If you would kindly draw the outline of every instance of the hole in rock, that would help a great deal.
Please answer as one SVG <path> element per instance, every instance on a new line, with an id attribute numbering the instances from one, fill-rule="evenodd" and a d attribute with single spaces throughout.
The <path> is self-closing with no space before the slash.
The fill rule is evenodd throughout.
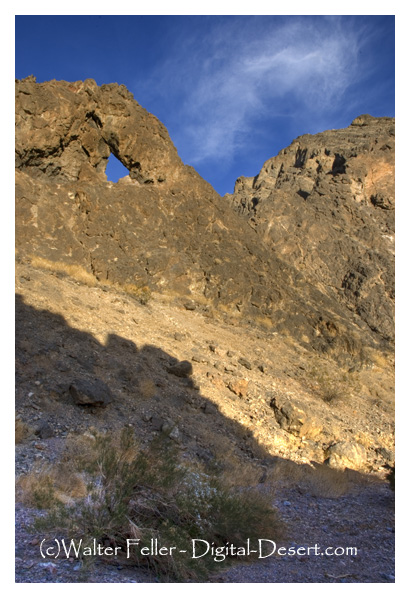
<path id="1" fill-rule="evenodd" d="M 113 182 L 117 182 L 121 178 L 129 174 L 128 169 L 111 153 L 106 167 L 105 173 L 108 181 Z"/>

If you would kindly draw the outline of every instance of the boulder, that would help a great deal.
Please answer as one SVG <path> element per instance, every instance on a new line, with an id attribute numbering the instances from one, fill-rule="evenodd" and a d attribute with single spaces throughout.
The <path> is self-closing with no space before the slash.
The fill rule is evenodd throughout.
<path id="1" fill-rule="evenodd" d="M 348 468 L 356 470 L 361 470 L 365 465 L 367 461 L 367 452 L 363 445 L 355 442 L 345 441 L 340 441 L 329 447 L 327 453 L 329 466 L 336 469 L 343 469 Z"/>
<path id="2" fill-rule="evenodd" d="M 110 388 L 102 381 L 98 379 L 94 379 L 93 381 L 85 379 L 76 379 L 69 387 L 69 391 L 75 403 L 80 406 L 105 407 L 113 401 L 113 397 Z"/>
<path id="3" fill-rule="evenodd" d="M 50 438 L 54 436 L 54 432 L 52 428 L 48 423 L 47 421 L 39 421 L 36 426 L 35 431 L 34 431 L 36 435 L 37 436 L 42 439 L 46 439 Z"/>
<path id="4" fill-rule="evenodd" d="M 177 363 L 167 368 L 168 372 L 178 377 L 185 378 L 189 378 L 193 372 L 193 368 L 190 362 L 185 360 Z"/>
<path id="5" fill-rule="evenodd" d="M 270 405 L 273 409 L 276 420 L 282 429 L 291 434 L 298 437 L 305 437 L 314 439 L 322 432 L 322 425 L 317 417 L 307 413 L 307 408 L 293 398 L 287 397 L 276 397 L 271 400 Z"/>

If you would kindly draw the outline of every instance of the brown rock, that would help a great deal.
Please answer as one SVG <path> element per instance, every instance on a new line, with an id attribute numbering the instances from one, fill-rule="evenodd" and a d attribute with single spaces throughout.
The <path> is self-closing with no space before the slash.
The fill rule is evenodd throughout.
<path id="1" fill-rule="evenodd" d="M 83 380 L 77 379 L 69 386 L 69 391 L 75 403 L 81 406 L 86 406 L 105 407 L 113 401 L 113 397 L 110 388 L 102 381 L 98 379 L 91 381 L 83 379 Z"/>
<path id="2" fill-rule="evenodd" d="M 305 437 L 313 439 L 319 435 L 322 429 L 322 426 L 318 418 L 310 414 L 307 414 L 307 408 L 302 406 L 297 400 L 286 397 L 282 398 L 276 397 L 271 400 L 270 406 L 274 409 L 275 417 L 280 427 L 289 433 L 299 437 Z"/>
<path id="3" fill-rule="evenodd" d="M 50 425 L 45 421 L 39 421 L 36 426 L 35 433 L 41 439 L 46 439 L 50 438 L 54 436 L 54 432 Z"/>
<path id="4" fill-rule="evenodd" d="M 168 372 L 182 378 L 187 378 L 191 376 L 193 372 L 192 364 L 188 361 L 181 361 L 167 368 Z"/>
<path id="5" fill-rule="evenodd" d="M 241 397 L 245 397 L 247 395 L 248 385 L 248 381 L 245 379 L 241 379 L 230 382 L 227 387 L 235 394 Z"/>
<path id="6" fill-rule="evenodd" d="M 367 458 L 367 452 L 365 448 L 358 443 L 346 441 L 342 441 L 330 446 L 327 452 L 329 466 L 336 469 L 343 469 L 347 468 L 360 470 L 366 464 Z"/>

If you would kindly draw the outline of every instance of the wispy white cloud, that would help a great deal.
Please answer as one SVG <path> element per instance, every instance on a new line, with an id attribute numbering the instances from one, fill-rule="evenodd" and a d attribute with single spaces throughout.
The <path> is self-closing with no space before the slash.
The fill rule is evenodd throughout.
<path id="1" fill-rule="evenodd" d="M 338 18 L 310 18 L 272 19 L 239 17 L 210 22 L 210 28 L 177 38 L 173 51 L 149 83 L 157 89 L 167 89 L 170 96 L 170 104 L 179 127 L 174 137 L 177 147 L 190 157 L 190 162 L 195 165 L 211 158 L 215 160 L 228 160 L 245 144 L 258 118 L 302 111 L 313 114 L 335 108 L 345 91 L 358 75 L 358 54 L 360 50 L 362 32 Z"/>

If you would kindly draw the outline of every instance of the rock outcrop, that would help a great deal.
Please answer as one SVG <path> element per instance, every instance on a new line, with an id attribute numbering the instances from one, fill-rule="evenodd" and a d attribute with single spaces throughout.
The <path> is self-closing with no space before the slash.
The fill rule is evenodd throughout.
<path id="1" fill-rule="evenodd" d="M 346 307 L 372 330 L 391 342 L 394 335 L 394 148 L 395 139 L 394 118 L 374 118 L 368 115 L 361 115 L 347 129 L 327 131 L 316 135 L 304 135 L 298 138 L 287 148 L 266 162 L 258 175 L 253 178 L 240 177 L 236 182 L 234 194 L 226 196 L 237 212 L 243 216 L 271 251 L 279 255 L 284 262 L 296 268 L 305 281 L 330 298 Z M 335 323 L 318 322 L 318 335 L 332 336 L 337 334 Z"/>
<path id="2" fill-rule="evenodd" d="M 393 336 L 393 154 L 394 128 L 392 119 L 358 118 L 348 129 L 298 138 L 291 146 L 266 163 L 256 179 L 238 179 L 234 196 L 222 198 L 190 167 L 183 164 L 162 123 L 140 106 L 122 84 L 98 85 L 93 81 L 37 83 L 32 77 L 16 82 L 16 232 L 18 259 L 24 262 L 37 257 L 57 266 L 63 264 L 86 271 L 96 282 L 148 289 L 198 309 L 253 323 L 286 335 L 307 348 L 331 353 L 340 359 L 357 361 L 367 347 L 390 347 Z M 129 175 L 116 183 L 108 182 L 104 171 L 111 152 L 129 169 Z"/>

